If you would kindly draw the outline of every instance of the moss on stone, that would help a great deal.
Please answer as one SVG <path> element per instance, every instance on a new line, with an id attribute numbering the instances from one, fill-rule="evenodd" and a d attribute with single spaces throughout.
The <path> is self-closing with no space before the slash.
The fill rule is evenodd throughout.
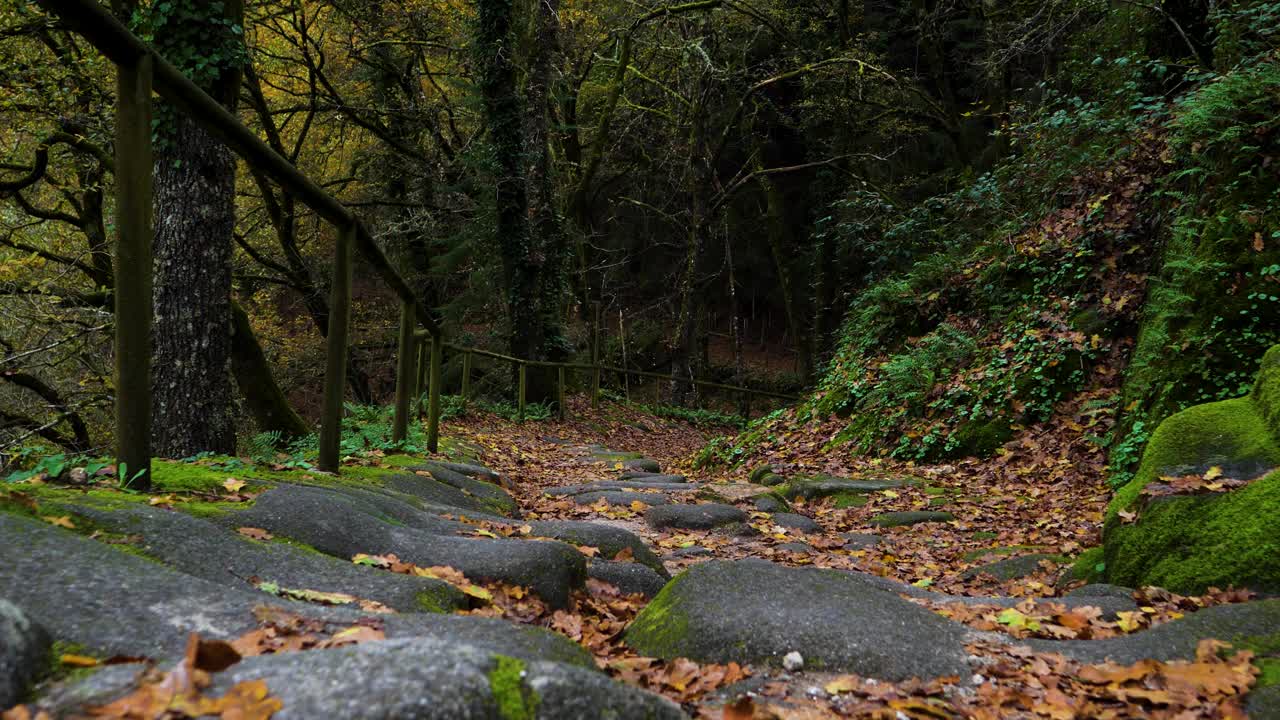
<path id="1" fill-rule="evenodd" d="M 224 517 L 234 512 L 245 509 L 251 506 L 253 501 L 234 503 L 223 503 L 203 501 L 180 501 L 174 504 L 175 509 L 195 517 L 207 519 L 214 519 Z"/>
<path id="2" fill-rule="evenodd" d="M 964 423 L 952 433 L 949 439 L 950 449 L 940 454 L 941 458 L 982 457 L 989 457 L 1013 437 L 1014 431 L 1010 421 L 1002 416 L 987 420 L 972 420 Z"/>
<path id="3" fill-rule="evenodd" d="M 1238 489 L 1218 494 L 1145 498 L 1141 489 L 1162 476 L 1202 473 L 1217 465 L 1227 477 L 1251 479 L 1280 465 L 1280 445 L 1277 441 L 1280 418 L 1280 346 L 1268 350 L 1249 396 L 1191 407 L 1168 418 L 1156 430 L 1146 448 L 1134 480 L 1119 491 L 1108 507 L 1104 536 L 1107 580 L 1128 586 L 1159 585 L 1180 593 L 1197 593 L 1211 586 L 1243 586 L 1266 592 L 1280 591 L 1280 473 L 1273 472 Z M 1125 523 L 1118 515 L 1123 510 L 1137 513 L 1137 520 Z"/>
<path id="4" fill-rule="evenodd" d="M 223 485 L 229 478 L 244 481 L 246 490 L 251 490 L 258 486 L 269 472 L 252 465 L 233 468 L 220 468 L 216 466 L 217 458 L 210 462 L 186 462 L 156 459 L 152 464 L 152 490 L 158 494 L 188 492 L 214 493 L 223 491 Z"/>
<path id="5" fill-rule="evenodd" d="M 403 468 L 421 465 L 424 461 L 423 457 L 404 454 L 393 454 L 382 457 L 381 462 L 386 465 L 399 468 Z"/>
<path id="6" fill-rule="evenodd" d="M 450 602 L 451 598 L 447 589 L 441 589 L 425 590 L 416 594 L 415 599 L 416 604 L 422 612 L 437 614 L 450 614 L 455 608 L 454 604 Z"/>
<path id="7" fill-rule="evenodd" d="M 1257 658 L 1254 662 L 1255 666 L 1259 669 L 1259 674 L 1254 689 L 1260 689 L 1273 686 L 1280 685 L 1280 658 Z"/>
<path id="8" fill-rule="evenodd" d="M 488 677 L 491 692 L 498 707 L 499 716 L 504 720 L 533 720 L 536 716 L 539 699 L 536 693 L 524 683 L 525 663 L 519 659 L 502 655 L 496 655 L 494 668 L 489 672 Z"/>
<path id="9" fill-rule="evenodd" d="M 683 639 L 688 633 L 689 622 L 687 617 L 675 608 L 682 578 L 678 577 L 666 585 L 636 617 L 625 632 L 626 643 L 641 654 L 649 657 L 672 658 L 680 655 L 686 644 Z"/>
<path id="10" fill-rule="evenodd" d="M 1200 593 L 1209 587 L 1246 587 L 1265 592 L 1280 592 L 1280 472 L 1275 472 L 1242 488 L 1219 494 L 1162 498 L 1143 509 L 1136 523 L 1115 523 L 1107 529 L 1105 551 L 1106 573 L 1111 582 L 1132 587 L 1156 585 L 1184 594 Z"/>
<path id="11" fill-rule="evenodd" d="M 100 665 L 85 667 L 63 663 L 61 659 L 65 656 L 91 657 L 100 660 L 104 659 L 97 656 L 81 644 L 56 639 L 52 644 L 46 657 L 46 666 L 35 677 L 36 683 L 43 683 L 64 681 L 69 683 L 81 681 L 95 673 L 104 666 Z"/>
<path id="12" fill-rule="evenodd" d="M 1146 484 L 1163 475 L 1203 472 L 1214 465 L 1245 470 L 1280 466 L 1280 451 L 1252 397 L 1237 399 L 1195 406 L 1170 417 L 1158 427 L 1147 446 L 1134 480 L 1118 491 L 1108 508 L 1108 518 L 1111 522 L 1118 511 L 1131 507 Z"/>
<path id="13" fill-rule="evenodd" d="M 838 509 L 842 509 L 865 506 L 869 501 L 868 497 L 864 494 L 860 493 L 841 493 L 833 496 L 834 507 Z"/>
<path id="14" fill-rule="evenodd" d="M 1090 583 L 1101 582 L 1106 576 L 1105 549 L 1099 546 L 1084 551 L 1074 561 L 1069 571 L 1070 580 Z"/>
<path id="15" fill-rule="evenodd" d="M 733 501 L 721 493 L 709 487 L 704 486 L 697 491 L 694 497 L 699 500 L 702 500 L 714 503 L 727 504 L 731 504 Z"/>
<path id="16" fill-rule="evenodd" d="M 291 538 L 275 536 L 267 543 L 287 546 L 296 550 L 328 558 L 332 557 L 320 551 L 311 545 Z M 248 538 L 244 538 L 252 542 L 258 542 Z"/>

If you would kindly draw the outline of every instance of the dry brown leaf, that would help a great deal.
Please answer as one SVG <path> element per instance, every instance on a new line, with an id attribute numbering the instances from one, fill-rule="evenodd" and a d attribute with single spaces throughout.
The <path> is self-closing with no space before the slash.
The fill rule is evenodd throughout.
<path id="1" fill-rule="evenodd" d="M 264 529 L 251 527 L 241 527 L 236 530 L 240 534 L 251 539 L 261 541 L 267 541 L 274 538 L 273 534 Z"/>

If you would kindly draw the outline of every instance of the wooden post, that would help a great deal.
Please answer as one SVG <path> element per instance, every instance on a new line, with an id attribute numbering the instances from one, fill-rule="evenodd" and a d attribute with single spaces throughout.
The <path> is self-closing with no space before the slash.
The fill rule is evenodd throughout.
<path id="1" fill-rule="evenodd" d="M 600 403 L 601 375 L 600 365 L 602 352 L 601 348 L 600 323 L 601 304 L 597 300 L 593 305 L 592 350 L 592 359 L 593 371 L 591 393 L 592 408 L 598 408 Z"/>
<path id="2" fill-rule="evenodd" d="M 336 241 L 334 266 L 330 292 L 330 312 L 327 345 L 324 409 L 319 445 L 319 469 L 329 472 L 338 472 L 346 367 L 354 245 L 356 240 L 357 226 L 353 223 L 339 230 Z"/>
<path id="3" fill-rule="evenodd" d="M 149 492 L 151 485 L 151 332 L 153 312 L 152 255 L 153 235 L 152 212 L 153 167 L 152 148 L 152 56 L 142 56 L 133 67 L 119 66 L 117 74 L 116 141 L 115 154 L 117 243 L 114 258 L 114 303 L 116 323 L 114 345 L 116 459 L 120 465 L 119 480 L 130 488 Z"/>
<path id="4" fill-rule="evenodd" d="M 557 400 L 559 412 L 558 411 L 560 421 L 566 420 L 568 415 L 566 404 L 566 368 L 562 365 L 557 367 L 558 373 L 558 395 Z"/>
<path id="5" fill-rule="evenodd" d="M 402 442 L 407 438 L 412 396 L 416 381 L 417 369 L 415 364 L 416 352 L 414 331 L 416 327 L 416 306 L 402 301 L 398 345 L 397 376 L 395 414 L 393 424 L 392 443 Z"/>
<path id="6" fill-rule="evenodd" d="M 518 362 L 518 418 L 521 423 L 525 420 L 526 405 L 527 377 L 527 367 L 525 362 Z"/>
<path id="7" fill-rule="evenodd" d="M 420 338 L 417 343 L 417 379 L 414 396 L 417 404 L 417 414 L 420 419 L 425 416 L 426 408 L 423 397 L 427 389 L 427 381 L 430 359 L 430 341 L 426 338 Z"/>
<path id="8" fill-rule="evenodd" d="M 629 405 L 631 401 L 630 388 L 630 375 L 626 372 L 628 365 L 625 328 L 623 314 L 621 309 L 619 309 L 619 336 L 622 354 L 622 365 L 623 371 L 621 379 L 624 386 L 624 398 Z"/>
<path id="9" fill-rule="evenodd" d="M 463 398 L 464 404 L 470 399 L 471 389 L 471 379 L 473 359 L 473 355 L 471 351 L 466 351 L 463 358 L 462 383 L 461 393 Z"/>
<path id="10" fill-rule="evenodd" d="M 441 409 L 440 399 L 442 378 L 442 366 L 444 342 L 443 337 L 434 335 L 431 339 L 430 356 L 429 399 L 427 440 L 428 450 L 433 453 L 438 452 L 439 428 Z"/>

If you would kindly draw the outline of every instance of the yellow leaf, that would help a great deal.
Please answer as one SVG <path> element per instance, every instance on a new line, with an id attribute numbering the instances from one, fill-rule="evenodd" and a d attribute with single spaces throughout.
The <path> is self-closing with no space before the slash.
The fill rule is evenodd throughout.
<path id="1" fill-rule="evenodd" d="M 1213 480 L 1222 476 L 1223 472 L 1222 468 L 1219 466 L 1211 466 L 1203 476 L 1203 479 L 1208 480 Z"/>
<path id="2" fill-rule="evenodd" d="M 842 675 L 835 678 L 824 685 L 825 691 L 830 694 L 836 694 L 850 692 L 857 690 L 863 686 L 862 679 L 855 675 Z"/>
<path id="3" fill-rule="evenodd" d="M 100 662 L 95 658 L 83 655 L 69 654 L 64 654 L 59 657 L 59 662 L 64 665 L 75 667 L 80 667 L 84 668 L 97 666 Z"/>
<path id="4" fill-rule="evenodd" d="M 231 492 L 239 492 L 246 484 L 244 481 L 233 478 L 228 478 L 222 483 L 222 487 Z"/>
<path id="5" fill-rule="evenodd" d="M 42 516 L 41 519 L 53 525 L 69 529 L 75 529 L 76 525 L 72 521 L 69 515 L 59 516 L 60 517 L 48 516 Z"/>

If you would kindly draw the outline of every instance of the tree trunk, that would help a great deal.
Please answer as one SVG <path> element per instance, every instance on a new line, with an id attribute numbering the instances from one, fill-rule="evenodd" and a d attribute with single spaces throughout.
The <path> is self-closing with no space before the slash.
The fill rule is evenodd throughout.
<path id="1" fill-rule="evenodd" d="M 706 149 L 706 88 L 707 80 L 705 76 L 698 79 L 697 102 L 691 111 L 692 125 L 689 144 L 691 169 L 689 191 L 691 216 L 687 238 L 686 251 L 678 285 L 679 311 L 673 348 L 671 387 L 673 404 L 685 408 L 696 398 L 695 371 L 695 360 L 697 352 L 697 328 L 701 305 L 697 285 L 703 251 L 709 231 L 708 222 L 709 203 L 707 194 L 713 190 L 712 173 Z"/>
<path id="2" fill-rule="evenodd" d="M 532 42 L 525 96 L 524 139 L 528 161 L 527 180 L 531 242 L 543 258 L 537 299 L 540 335 L 536 358 L 560 361 L 568 359 L 569 347 L 563 331 L 567 240 L 557 209 L 552 174 L 549 121 L 553 67 L 559 56 L 558 0 L 535 0 L 532 21 Z M 553 368 L 531 367 L 528 392 L 533 401 L 542 401 L 557 397 L 557 376 Z"/>
<path id="3" fill-rule="evenodd" d="M 282 440 L 287 441 L 306 436 L 312 430 L 307 424 L 290 406 L 285 395 L 274 379 L 270 366 L 253 331 L 247 314 L 239 304 L 233 302 L 231 308 L 233 323 L 232 350 L 232 369 L 241 394 L 260 432 L 278 432 Z"/>
<path id="4" fill-rule="evenodd" d="M 153 451 L 161 457 L 182 458 L 202 452 L 233 453 L 235 448 L 231 377 L 231 267 L 235 209 L 236 158 L 221 142 L 189 119 L 170 110 L 171 122 L 162 124 L 155 160 L 153 382 Z M 158 38 L 167 35 L 173 43 L 184 37 L 200 37 L 216 47 L 203 48 L 212 54 L 224 52 L 226 39 L 215 32 L 203 34 L 210 22 L 174 12 L 157 31 Z M 229 109 L 234 109 L 240 72 L 229 66 L 205 87 Z M 209 16 L 226 11 L 238 22 L 241 8 L 213 0 L 201 0 L 195 5 Z"/>
<path id="5" fill-rule="evenodd" d="M 501 256 L 510 327 L 509 344 L 510 354 L 521 359 L 534 359 L 542 346 L 542 325 L 537 302 L 544 256 L 535 248 L 530 231 L 528 194 L 524 160 L 525 150 L 522 104 L 517 91 L 516 69 L 513 61 L 512 0 L 478 0 L 477 37 L 475 42 L 486 120 L 497 166 L 496 190 L 497 242 Z"/>
<path id="6" fill-rule="evenodd" d="M 777 185 L 767 175 L 761 175 L 760 183 L 766 195 L 767 207 L 767 237 L 775 267 L 787 322 L 797 349 L 799 369 L 802 380 L 807 383 L 812 373 L 811 347 L 807 339 L 808 332 L 803 323 L 802 316 L 794 290 L 788 259 L 789 255 L 788 240 L 792 226 L 786 217 L 785 201 Z"/>

